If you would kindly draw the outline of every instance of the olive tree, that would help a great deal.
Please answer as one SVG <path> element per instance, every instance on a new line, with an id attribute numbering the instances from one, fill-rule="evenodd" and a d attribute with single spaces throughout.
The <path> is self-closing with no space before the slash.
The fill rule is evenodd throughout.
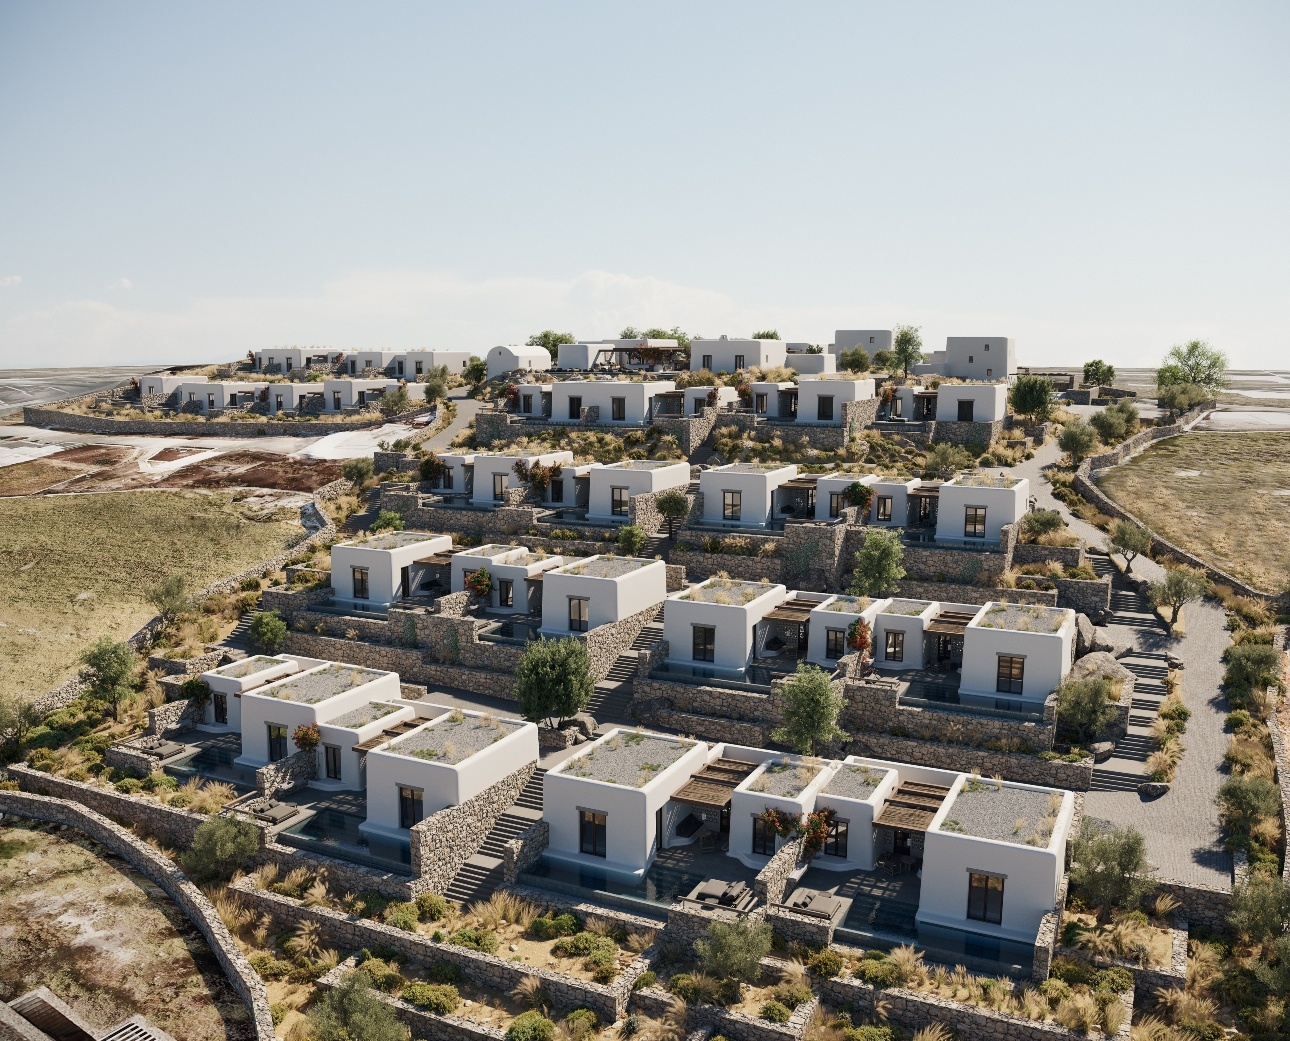
<path id="1" fill-rule="evenodd" d="M 1019 375 L 1009 392 L 1009 403 L 1016 414 L 1030 417 L 1036 423 L 1046 422 L 1052 415 L 1054 408 L 1053 398 L 1054 386 L 1051 380 L 1045 377 L 1034 375 Z"/>
<path id="2" fill-rule="evenodd" d="M 1057 690 L 1057 718 L 1059 723 L 1076 731 L 1081 742 L 1100 734 L 1110 725 L 1115 716 L 1114 704 L 1111 700 L 1114 690 L 1110 681 L 1104 678 L 1077 680 L 1066 679 Z"/>
<path id="3" fill-rule="evenodd" d="M 1115 367 L 1103 361 L 1097 359 L 1084 363 L 1082 373 L 1082 383 L 1087 386 L 1109 386 L 1113 384 L 1115 377 Z"/>
<path id="4" fill-rule="evenodd" d="M 114 720 L 119 720 L 119 705 L 132 694 L 138 663 L 136 652 L 128 643 L 115 641 L 106 636 L 102 637 L 79 657 L 85 668 L 85 678 L 91 699 L 107 704 L 111 709 Z"/>
<path id="5" fill-rule="evenodd" d="M 1182 607 L 1203 597 L 1208 589 L 1208 580 L 1203 572 L 1189 567 L 1167 568 L 1164 580 L 1152 583 L 1149 588 L 1149 595 L 1152 602 L 1158 609 L 1167 607 L 1171 609 L 1170 622 L 1171 626 L 1177 624 Z"/>
<path id="6" fill-rule="evenodd" d="M 516 671 L 516 696 L 522 717 L 533 722 L 544 722 L 553 728 L 584 709 L 595 687 L 590 672 L 590 659 L 585 645 L 573 637 L 556 639 L 541 639 L 527 644 Z"/>
<path id="7" fill-rule="evenodd" d="M 1162 389 L 1171 386 L 1186 384 L 1197 385 L 1210 394 L 1228 385 L 1226 370 L 1229 362 L 1225 353 L 1200 340 L 1193 340 L 1186 343 L 1173 346 L 1166 354 L 1160 367 L 1157 371 L 1157 388 Z"/>
<path id="8" fill-rule="evenodd" d="M 181 862 L 187 873 L 199 884 L 229 880 L 236 871 L 247 867 L 259 850 L 259 829 L 250 821 L 240 817 L 216 816 L 200 825 L 194 833 L 191 846 L 182 854 Z"/>
<path id="9" fill-rule="evenodd" d="M 1149 875 L 1145 839 L 1139 831 L 1131 826 L 1103 829 L 1086 817 L 1071 845 L 1072 866 L 1069 875 L 1071 884 L 1099 910 L 1099 919 L 1106 921 L 1114 908 L 1134 908 L 1157 887 Z"/>
<path id="10" fill-rule="evenodd" d="M 669 489 L 658 495 L 655 500 L 655 507 L 658 511 L 668 522 L 668 538 L 674 538 L 674 526 L 676 521 L 687 516 L 689 509 L 689 501 L 684 492 L 678 489 Z"/>
<path id="11" fill-rule="evenodd" d="M 861 547 L 855 554 L 852 580 L 848 591 L 854 595 L 865 596 L 875 596 L 887 593 L 907 574 L 903 566 L 902 530 L 874 528 L 868 531 Z"/>
<path id="12" fill-rule="evenodd" d="M 1076 419 L 1065 424 L 1057 438 L 1058 448 L 1070 455 L 1073 463 L 1077 465 L 1081 459 L 1092 451 L 1098 442 L 1095 430 L 1083 420 Z"/>
<path id="13" fill-rule="evenodd" d="M 904 376 L 908 376 L 909 367 L 922 361 L 923 357 L 922 349 L 923 345 L 919 327 L 908 325 L 899 325 L 894 331 L 893 345 L 889 352 L 891 368 L 902 367 Z"/>
<path id="14" fill-rule="evenodd" d="M 1122 519 L 1116 521 L 1112 529 L 1108 543 L 1110 549 L 1121 554 L 1126 560 L 1126 573 L 1132 573 L 1132 564 L 1138 555 L 1149 554 L 1154 536 L 1149 528 L 1127 520 Z"/>
<path id="15" fill-rule="evenodd" d="M 773 741 L 789 745 L 798 753 L 816 755 L 819 744 L 843 739 L 847 734 L 836 724 L 844 705 L 844 698 L 840 690 L 834 688 L 828 673 L 814 665 L 803 662 L 798 665 L 796 675 L 781 688 L 781 704 L 784 724 L 771 733 Z"/>

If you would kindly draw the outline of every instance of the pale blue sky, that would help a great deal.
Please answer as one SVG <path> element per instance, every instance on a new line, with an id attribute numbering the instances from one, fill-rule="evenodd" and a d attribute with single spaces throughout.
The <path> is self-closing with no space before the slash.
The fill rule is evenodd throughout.
<path id="1" fill-rule="evenodd" d="M 1172 342 L 1202 336 L 1227 350 L 1236 366 L 1286 366 L 1290 304 L 1290 3 L 1196 3 L 586 4 L 61 3 L 0 1 L 0 366 L 213 360 L 280 343 L 486 348 L 552 325 L 587 338 L 614 335 L 623 324 L 675 324 L 708 336 L 774 326 L 787 338 L 827 343 L 835 328 L 921 324 L 929 350 L 954 335 L 1014 335 L 1022 363 L 1068 363 L 1099 355 L 1126 364 L 1153 364 Z"/>

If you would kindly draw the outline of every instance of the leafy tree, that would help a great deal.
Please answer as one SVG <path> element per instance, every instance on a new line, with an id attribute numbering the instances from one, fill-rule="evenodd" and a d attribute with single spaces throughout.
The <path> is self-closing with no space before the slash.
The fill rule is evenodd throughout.
<path id="1" fill-rule="evenodd" d="M 866 372 L 870 367 L 870 355 L 861 348 L 857 347 L 852 349 L 841 351 L 837 357 L 837 367 L 841 370 L 847 371 Z"/>
<path id="2" fill-rule="evenodd" d="M 836 725 L 844 704 L 843 694 L 832 686 L 828 673 L 813 664 L 800 662 L 795 676 L 781 688 L 784 725 L 772 731 L 772 739 L 793 748 L 798 753 L 815 755 L 819 744 L 840 740 L 847 734 Z"/>
<path id="3" fill-rule="evenodd" d="M 1150 528 L 1122 519 L 1117 521 L 1112 528 L 1108 544 L 1110 549 L 1121 554 L 1126 560 L 1126 573 L 1132 573 L 1132 564 L 1138 555 L 1149 554 L 1154 537 Z"/>
<path id="4" fill-rule="evenodd" d="M 1290 880 L 1255 873 L 1246 881 L 1235 886 L 1232 893 L 1228 922 L 1237 932 L 1255 942 L 1263 942 L 1290 933 Z"/>
<path id="5" fill-rule="evenodd" d="M 1134 908 L 1156 888 L 1156 883 L 1149 877 L 1145 838 L 1132 826 L 1103 830 L 1086 817 L 1071 847 L 1072 865 L 1069 875 L 1071 883 L 1094 905 L 1099 908 L 1099 918 L 1105 922 L 1114 908 Z"/>
<path id="6" fill-rule="evenodd" d="M 1053 398 L 1054 388 L 1052 381 L 1046 377 L 1034 375 L 1019 375 L 1009 392 L 1009 401 L 1014 413 L 1030 417 L 1036 423 L 1046 422 L 1052 415 L 1054 408 Z"/>
<path id="7" fill-rule="evenodd" d="M 463 378 L 476 387 L 487 378 L 487 366 L 485 360 L 473 356 L 462 371 Z"/>
<path id="8" fill-rule="evenodd" d="M 1208 588 L 1208 581 L 1203 572 L 1189 567 L 1166 568 L 1166 575 L 1164 581 L 1154 582 L 1149 586 L 1149 595 L 1153 604 L 1161 608 L 1167 607 L 1171 609 L 1170 624 L 1176 626 L 1181 609 L 1185 604 L 1196 601 L 1205 595 Z"/>
<path id="9" fill-rule="evenodd" d="M 150 605 L 154 607 L 167 625 L 172 624 L 177 617 L 190 609 L 193 603 L 188 592 L 188 582 L 183 574 L 177 573 L 169 576 L 147 590 L 146 597 Z"/>
<path id="10" fill-rule="evenodd" d="M 1157 371 L 1157 385 L 1158 389 L 1181 384 L 1191 384 L 1201 387 L 1211 394 L 1228 385 L 1226 374 L 1228 360 L 1225 353 L 1200 340 L 1195 340 L 1173 346 L 1165 355 L 1162 365 Z"/>
<path id="11" fill-rule="evenodd" d="M 1280 793 L 1276 783 L 1264 777 L 1248 775 L 1238 775 L 1229 778 L 1220 788 L 1215 800 L 1220 808 L 1220 816 L 1224 824 L 1229 830 L 1238 834 L 1248 834 L 1251 828 L 1261 820 L 1276 815 L 1280 808 Z"/>
<path id="12" fill-rule="evenodd" d="M 779 340 L 780 336 L 777 330 L 773 329 L 753 332 L 751 338 L 757 340 Z"/>
<path id="13" fill-rule="evenodd" d="M 39 723 L 41 718 L 33 703 L 28 701 L 16 692 L 0 692 L 0 736 L 4 737 L 6 745 L 15 751 L 20 749 L 30 732 Z"/>
<path id="14" fill-rule="evenodd" d="M 405 526 L 402 516 L 393 510 L 381 510 L 376 518 L 369 527 L 370 532 L 377 532 L 387 530 L 396 531 L 403 530 Z"/>
<path id="15" fill-rule="evenodd" d="M 1071 456 L 1073 462 L 1077 465 L 1083 457 L 1089 453 L 1096 447 L 1097 441 L 1096 431 L 1088 424 L 1079 418 L 1065 424 L 1057 438 L 1058 447 Z"/>
<path id="16" fill-rule="evenodd" d="M 1113 366 L 1100 360 L 1092 360 L 1083 365 L 1082 384 L 1089 386 L 1108 386 L 1113 385 L 1115 377 L 1115 370 Z"/>
<path id="17" fill-rule="evenodd" d="M 276 653 L 281 647 L 287 633 L 287 625 L 276 611 L 256 612 L 247 630 L 247 640 L 252 649 L 259 653 L 270 654 Z"/>
<path id="18" fill-rule="evenodd" d="M 901 366 L 906 377 L 910 366 L 923 361 L 922 342 L 919 328 L 911 325 L 901 325 L 896 327 L 890 355 L 892 367 Z"/>
<path id="19" fill-rule="evenodd" d="M 1158 403 L 1160 407 L 1177 412 L 1185 412 L 1209 398 L 1208 392 L 1202 387 L 1189 383 L 1181 383 L 1160 388 L 1158 392 Z"/>
<path id="20" fill-rule="evenodd" d="M 670 489 L 658 495 L 655 501 L 655 507 L 668 522 L 668 538 L 674 538 L 674 525 L 676 521 L 687 516 L 689 511 L 689 502 L 684 492 L 678 489 Z"/>
<path id="21" fill-rule="evenodd" d="M 673 326 L 670 330 L 662 327 L 652 327 L 641 330 L 629 325 L 620 332 L 620 339 L 675 339 L 681 348 L 689 349 L 693 338 L 678 326 Z"/>
<path id="22" fill-rule="evenodd" d="M 424 397 L 427 404 L 433 404 L 439 401 L 446 399 L 447 394 L 447 390 L 445 381 L 438 377 L 432 377 L 424 383 Z"/>
<path id="23" fill-rule="evenodd" d="M 441 459 L 436 455 L 430 454 L 421 460 L 419 470 L 421 480 L 428 482 L 435 486 L 440 482 L 447 468 Z"/>
<path id="24" fill-rule="evenodd" d="M 1082 742 L 1103 732 L 1115 718 L 1115 709 L 1109 698 L 1113 691 L 1110 681 L 1105 678 L 1079 680 L 1065 680 L 1057 690 L 1058 722 L 1077 731 Z"/>
<path id="25" fill-rule="evenodd" d="M 410 410 L 411 402 L 406 386 L 401 385 L 392 391 L 388 391 L 379 398 L 379 408 L 386 415 L 395 415 Z"/>
<path id="26" fill-rule="evenodd" d="M 756 921 L 749 917 L 742 917 L 733 921 L 714 921 L 707 927 L 707 936 L 694 942 L 700 964 L 705 972 L 718 979 L 731 979 L 748 983 L 755 982 L 761 975 L 761 961 L 771 950 L 773 934 L 772 926 L 764 921 Z"/>
<path id="27" fill-rule="evenodd" d="M 347 460 L 342 464 L 342 476 L 356 485 L 362 485 L 374 475 L 374 464 L 372 458 L 361 457 Z"/>
<path id="28" fill-rule="evenodd" d="M 516 696 L 523 719 L 535 722 L 545 721 L 551 728 L 584 710 L 595 686 L 590 673 L 590 660 L 585 646 L 573 637 L 557 639 L 541 639 L 527 644 L 516 672 Z"/>
<path id="29" fill-rule="evenodd" d="M 1268 644 L 1242 644 L 1229 647 L 1226 653 L 1225 685 L 1237 688 L 1264 688 L 1275 685 L 1280 681 L 1278 676 L 1281 666 L 1281 657 L 1274 647 Z"/>
<path id="30" fill-rule="evenodd" d="M 1104 442 L 1111 443 L 1121 440 L 1128 434 L 1135 432 L 1139 425 L 1139 415 L 1136 407 L 1125 399 L 1121 399 L 1092 416 L 1089 421 Z"/>
<path id="31" fill-rule="evenodd" d="M 892 367 L 892 352 L 886 349 L 880 349 L 874 353 L 871 363 L 872 369 L 876 371 L 890 371 Z"/>
<path id="32" fill-rule="evenodd" d="M 561 333 L 548 329 L 530 336 L 526 341 L 527 345 L 543 347 L 550 353 L 553 363 L 558 363 L 558 349 L 561 344 L 572 344 L 578 342 L 573 334 L 568 332 Z"/>
<path id="33" fill-rule="evenodd" d="M 934 445 L 926 455 L 923 465 L 923 478 L 950 478 L 958 471 L 974 468 L 976 459 L 964 447 L 946 442 L 941 442 Z"/>
<path id="34" fill-rule="evenodd" d="M 617 544 L 620 550 L 628 556 L 636 556 L 644 549 L 648 541 L 648 537 L 638 525 L 624 525 L 618 532 Z"/>
<path id="35" fill-rule="evenodd" d="M 199 884 L 229 880 L 237 870 L 246 868 L 259 851 L 259 829 L 247 819 L 234 816 L 215 816 L 201 824 L 194 833 L 192 844 L 182 855 L 181 862 L 186 872 Z"/>
<path id="36" fill-rule="evenodd" d="M 86 670 L 85 678 L 91 699 L 110 705 L 114 720 L 119 720 L 119 706 L 132 692 L 137 669 L 137 655 L 128 643 L 115 641 L 108 636 L 103 636 L 81 655 L 80 659 Z"/>
<path id="37" fill-rule="evenodd" d="M 848 591 L 853 595 L 868 596 L 878 596 L 892 589 L 907 574 L 903 566 L 902 530 L 874 528 L 867 532 L 861 548 L 856 551 L 854 561 L 854 574 Z"/>
<path id="38" fill-rule="evenodd" d="M 310 1041 L 408 1041 L 411 1031 L 400 1021 L 394 1008 L 379 998 L 371 985 L 369 975 L 361 971 L 355 971 L 346 976 L 339 986 L 323 994 L 308 1012 Z"/>
<path id="39" fill-rule="evenodd" d="M 1022 523 L 1023 530 L 1031 537 L 1036 538 L 1059 530 L 1065 527 L 1065 522 L 1059 511 L 1050 509 L 1035 509 L 1028 512 L 1024 517 Z"/>

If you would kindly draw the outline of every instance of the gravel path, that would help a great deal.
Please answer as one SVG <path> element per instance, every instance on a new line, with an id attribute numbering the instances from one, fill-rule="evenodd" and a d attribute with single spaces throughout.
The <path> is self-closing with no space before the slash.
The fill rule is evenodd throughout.
<path id="1" fill-rule="evenodd" d="M 449 391 L 448 399 L 456 403 L 457 411 L 455 418 L 446 429 L 427 439 L 423 444 L 425 448 L 439 452 L 448 451 L 452 441 L 465 426 L 473 420 L 483 403 L 478 399 L 467 396 L 467 388 L 459 387 Z"/>

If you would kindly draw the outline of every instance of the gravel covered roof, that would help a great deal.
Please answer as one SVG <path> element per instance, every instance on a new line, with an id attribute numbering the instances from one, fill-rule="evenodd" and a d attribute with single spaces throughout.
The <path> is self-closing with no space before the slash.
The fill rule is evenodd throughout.
<path id="1" fill-rule="evenodd" d="M 823 609 L 834 612 L 860 614 L 873 602 L 867 597 L 858 597 L 846 595 L 840 595 Z"/>
<path id="2" fill-rule="evenodd" d="M 211 671 L 215 674 L 225 677 L 240 679 L 271 668 L 285 664 L 281 659 L 262 655 L 258 655 L 227 664 Z"/>
<path id="3" fill-rule="evenodd" d="M 324 721 L 326 725 L 355 729 L 382 718 L 396 711 L 396 706 L 375 702 L 371 702 Z"/>
<path id="4" fill-rule="evenodd" d="M 693 746 L 693 742 L 672 739 L 636 732 L 620 732 L 610 739 L 598 741 L 585 752 L 567 761 L 562 772 L 570 776 L 579 777 L 630 787 L 640 788 L 680 758 Z"/>
<path id="5" fill-rule="evenodd" d="M 920 615 L 929 606 L 930 602 L 904 599 L 894 599 L 882 613 L 897 615 L 912 616 Z"/>
<path id="6" fill-rule="evenodd" d="M 719 472 L 728 473 L 767 473 L 784 468 L 787 464 L 761 464 L 742 462 L 721 467 Z"/>
<path id="7" fill-rule="evenodd" d="M 341 543 L 341 547 L 357 547 L 373 549 L 393 549 L 415 544 L 439 537 L 431 533 L 404 530 L 382 533 Z"/>
<path id="8" fill-rule="evenodd" d="M 515 721 L 505 721 L 492 716 L 467 716 L 458 712 L 439 722 L 426 725 L 387 746 L 388 751 L 449 765 L 455 765 L 467 759 L 523 725 Z"/>
<path id="9" fill-rule="evenodd" d="M 572 563 L 559 569 L 561 574 L 599 578 L 614 578 L 633 572 L 654 562 L 649 559 L 626 557 L 597 556 Z"/>
<path id="10" fill-rule="evenodd" d="M 699 602 L 718 604 L 724 601 L 734 605 L 742 605 L 750 602 L 771 589 L 771 584 L 764 585 L 754 582 L 729 579 L 712 579 L 700 586 L 692 586 L 686 594 L 679 598 Z"/>
<path id="11" fill-rule="evenodd" d="M 968 781 L 949 806 L 940 830 L 1022 845 L 1032 845 L 1046 849 L 1049 842 L 1054 816 L 1061 803 L 1060 793 L 1022 789 L 1005 785 L 1000 787 L 992 779 L 977 779 Z"/>
<path id="12" fill-rule="evenodd" d="M 1058 631 L 1066 619 L 1069 610 L 1030 605 L 1001 602 L 995 604 L 988 609 L 979 624 L 982 628 L 1002 629 L 1043 633 L 1054 633 Z"/>
<path id="13" fill-rule="evenodd" d="M 890 771 L 884 769 L 858 765 L 843 764 L 823 790 L 825 794 L 858 800 L 867 800 Z"/>
<path id="14" fill-rule="evenodd" d="M 324 668 L 294 676 L 277 684 L 260 689 L 253 693 L 303 704 L 317 704 L 338 694 L 372 681 L 386 674 L 380 671 L 339 664 L 333 664 Z"/>
<path id="15" fill-rule="evenodd" d="M 787 798 L 793 798 L 800 794 L 815 778 L 822 768 L 818 765 L 798 763 L 777 759 L 768 761 L 764 770 L 749 783 L 746 790 Z"/>

